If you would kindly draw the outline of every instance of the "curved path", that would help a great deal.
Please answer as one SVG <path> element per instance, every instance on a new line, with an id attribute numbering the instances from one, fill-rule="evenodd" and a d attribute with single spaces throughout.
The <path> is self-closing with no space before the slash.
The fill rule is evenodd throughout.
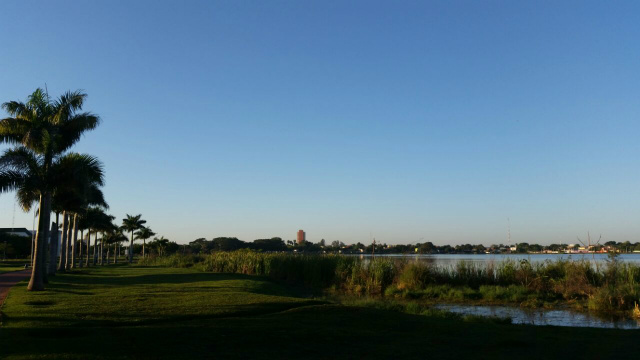
<path id="1" fill-rule="evenodd" d="M 31 269 L 22 270 L 6 273 L 0 274 L 0 307 L 3 303 L 8 294 L 9 290 L 16 284 L 21 281 L 30 277 L 31 273 Z"/>

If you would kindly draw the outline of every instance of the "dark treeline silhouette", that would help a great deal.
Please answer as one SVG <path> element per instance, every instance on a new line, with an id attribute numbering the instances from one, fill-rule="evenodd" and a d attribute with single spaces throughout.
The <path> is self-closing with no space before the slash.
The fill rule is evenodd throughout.
<path id="1" fill-rule="evenodd" d="M 21 236 L 8 234 L 4 233 L 0 233 L 0 260 L 5 256 L 10 259 L 24 259 L 29 257 L 31 249 L 30 250 L 31 242 L 29 237 L 25 241 L 25 237 Z"/>
<path id="2" fill-rule="evenodd" d="M 184 253 L 197 254 L 209 253 L 216 251 L 231 251 L 245 249 L 280 252 L 284 251 L 301 252 L 335 253 L 354 254 L 415 254 L 489 254 L 512 253 L 522 254 L 531 253 L 542 253 L 609 252 L 613 251 L 623 253 L 640 251 L 640 242 L 635 243 L 610 241 L 603 244 L 588 246 L 580 244 L 555 244 L 545 245 L 521 243 L 511 245 L 497 244 L 486 246 L 481 244 L 437 245 L 430 242 L 411 244 L 399 244 L 389 245 L 385 243 L 365 245 L 359 242 L 355 244 L 346 244 L 340 241 L 327 242 L 323 239 L 317 243 L 306 241 L 300 244 L 292 240 L 285 241 L 279 237 L 268 239 L 258 239 L 251 242 L 242 241 L 235 237 L 218 237 L 211 240 L 200 238 L 193 241 L 186 245 L 182 245 L 181 250 L 176 247 L 165 254 L 171 254 L 180 250 Z"/>
<path id="3" fill-rule="evenodd" d="M 193 241 L 187 245 L 185 250 L 191 253 L 199 254 L 200 253 L 209 253 L 213 251 L 231 251 L 243 249 L 250 249 L 262 251 L 287 251 L 288 247 L 282 239 L 278 237 L 276 237 L 269 239 L 258 239 L 252 242 L 246 242 L 233 237 L 219 237 L 211 240 L 207 240 L 204 238 L 200 238 Z"/>

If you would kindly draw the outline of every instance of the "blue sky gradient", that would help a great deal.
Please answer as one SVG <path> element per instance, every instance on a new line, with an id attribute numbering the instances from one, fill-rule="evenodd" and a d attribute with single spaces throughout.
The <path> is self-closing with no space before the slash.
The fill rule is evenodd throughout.
<path id="1" fill-rule="evenodd" d="M 606 240 L 640 242 L 640 66 L 640 2 L 542 1 L 421 1 L 417 2 L 271 1 L 64 1 L 60 2 L 4 1 L 0 13 L 0 101 L 21 100 L 44 83 L 55 97 L 65 90 L 83 89 L 90 95 L 85 108 L 102 116 L 103 124 L 83 139 L 74 150 L 98 155 L 107 167 L 106 195 L 115 216 L 141 213 L 155 232 L 182 243 L 201 237 L 236 236 L 244 240 L 277 236 L 293 240 L 298 229 L 306 230 L 310 241 L 369 242 L 371 233 L 379 242 L 396 243 L 431 241 L 436 244 L 505 243 L 509 217 L 513 242 L 572 243 L 590 231 Z M 13 193 L 0 195 L 0 226 L 11 226 L 14 202 Z M 32 215 L 17 210 L 15 225 L 31 227 Z"/>

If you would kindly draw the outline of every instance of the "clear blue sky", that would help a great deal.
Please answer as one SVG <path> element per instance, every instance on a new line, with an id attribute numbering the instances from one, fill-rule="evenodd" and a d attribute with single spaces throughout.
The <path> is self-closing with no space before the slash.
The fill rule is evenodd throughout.
<path id="1" fill-rule="evenodd" d="M 201 237 L 236 236 L 244 240 L 277 236 L 293 240 L 298 229 L 306 230 L 310 241 L 369 242 L 370 233 L 380 242 L 506 243 L 507 218 L 511 219 L 513 242 L 576 242 L 575 237 L 602 233 L 604 240 L 640 242 L 640 3 L 633 1 L 475 1 L 363 2 L 293 1 L 5 1 L 0 12 L 0 101 L 21 100 L 45 82 L 51 95 L 82 88 L 90 95 L 85 108 L 102 116 L 103 124 L 85 137 L 74 150 L 100 156 L 107 169 L 106 196 L 119 222 L 124 215 L 141 213 L 155 232 L 182 243 Z M 14 201 L 13 194 L 0 195 L 0 226 L 11 226 Z M 15 225 L 31 227 L 31 215 L 17 210 Z"/>

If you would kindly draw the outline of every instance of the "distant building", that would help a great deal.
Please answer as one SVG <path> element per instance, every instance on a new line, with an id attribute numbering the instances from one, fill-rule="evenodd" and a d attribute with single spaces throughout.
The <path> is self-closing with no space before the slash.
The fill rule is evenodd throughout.
<path id="1" fill-rule="evenodd" d="M 306 240 L 306 235 L 304 231 L 303 230 L 299 230 L 297 233 L 297 244 L 303 244 Z"/>
<path id="2" fill-rule="evenodd" d="M 0 234 L 5 234 L 22 237 L 26 240 L 32 241 L 34 239 L 37 232 L 29 230 L 25 228 L 0 228 Z M 57 239 L 58 243 L 58 254 L 60 254 L 61 248 L 61 244 L 60 246 L 62 236 L 62 232 L 58 229 L 58 235 Z M 47 238 L 47 243 L 50 243 L 50 237 Z"/>
<path id="3" fill-rule="evenodd" d="M 32 236 L 32 232 L 25 228 L 0 228 L 0 233 L 4 233 L 5 234 L 18 236 L 31 238 Z"/>

